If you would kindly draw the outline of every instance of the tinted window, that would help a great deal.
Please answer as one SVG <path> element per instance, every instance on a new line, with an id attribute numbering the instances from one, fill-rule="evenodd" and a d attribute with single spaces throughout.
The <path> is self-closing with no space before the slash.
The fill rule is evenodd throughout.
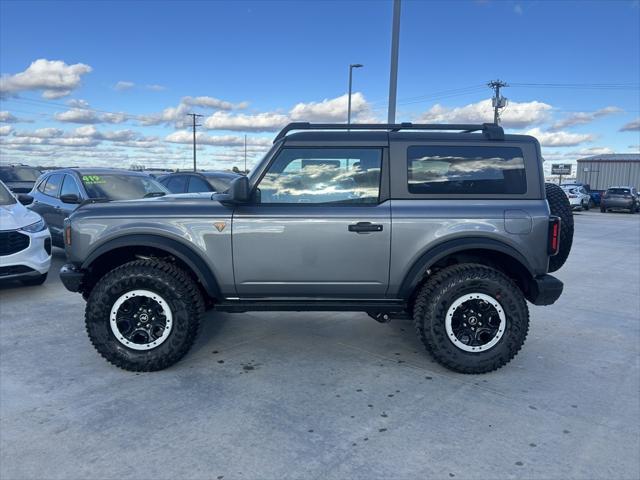
<path id="1" fill-rule="evenodd" d="M 222 193 L 227 191 L 232 181 L 238 177 L 230 176 L 207 176 L 207 180 L 215 192 Z"/>
<path id="2" fill-rule="evenodd" d="M 11 205 L 16 203 L 16 200 L 9 190 L 5 186 L 4 184 L 0 183 L 0 205 Z"/>
<path id="3" fill-rule="evenodd" d="M 35 168 L 25 167 L 13 167 L 7 168 L 0 169 L 0 180 L 7 182 L 35 182 L 41 174 L 41 172 Z"/>
<path id="4" fill-rule="evenodd" d="M 183 175 L 176 175 L 168 178 L 166 185 L 171 193 L 185 193 L 187 186 L 187 182 L 188 178 Z"/>
<path id="5" fill-rule="evenodd" d="M 607 193 L 614 195 L 626 195 L 630 194 L 630 190 L 629 189 L 621 188 L 610 188 L 612 189 L 608 189 Z"/>
<path id="6" fill-rule="evenodd" d="M 512 147 L 438 146 L 414 146 L 408 148 L 408 185 L 410 193 L 425 194 L 521 194 L 526 193 L 526 180 L 523 155 L 521 149 Z"/>
<path id="7" fill-rule="evenodd" d="M 259 184 L 261 203 L 377 203 L 379 194 L 381 161 L 381 149 L 336 148 L 308 149 L 284 148 L 271 165 Z"/>
<path id="8" fill-rule="evenodd" d="M 122 200 L 137 199 L 166 193 L 166 189 L 156 181 L 149 177 L 140 175 L 114 174 L 96 174 L 92 175 L 82 175 L 82 182 L 90 198 L 105 198 L 111 200 Z"/>
<path id="9" fill-rule="evenodd" d="M 44 179 L 42 179 L 38 185 L 37 190 L 43 193 L 45 192 L 45 188 L 47 180 L 45 177 Z"/>
<path id="10" fill-rule="evenodd" d="M 73 194 L 80 197 L 80 192 L 78 188 L 75 180 L 72 176 L 67 174 L 64 179 L 61 191 L 59 196 Z"/>
<path id="11" fill-rule="evenodd" d="M 51 174 L 47 179 L 44 191 L 45 194 L 53 197 L 57 197 L 61 182 L 62 182 L 63 176 L 62 174 Z"/>
<path id="12" fill-rule="evenodd" d="M 188 192 L 206 192 L 211 191 L 211 188 L 207 182 L 201 178 L 197 176 L 191 176 L 189 183 Z"/>

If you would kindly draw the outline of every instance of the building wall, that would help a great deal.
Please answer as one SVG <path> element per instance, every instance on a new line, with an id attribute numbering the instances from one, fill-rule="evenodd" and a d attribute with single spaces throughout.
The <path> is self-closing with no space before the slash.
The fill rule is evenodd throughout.
<path id="1" fill-rule="evenodd" d="M 577 163 L 577 181 L 589 184 L 592 190 L 604 190 L 612 186 L 621 185 L 626 185 L 640 188 L 640 161 L 595 161 L 579 160 Z"/>

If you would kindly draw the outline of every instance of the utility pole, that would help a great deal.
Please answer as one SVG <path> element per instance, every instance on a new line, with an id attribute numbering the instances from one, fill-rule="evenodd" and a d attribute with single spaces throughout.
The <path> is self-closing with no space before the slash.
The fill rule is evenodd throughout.
<path id="1" fill-rule="evenodd" d="M 395 123 L 397 89 L 398 56 L 399 48 L 400 17 L 401 11 L 401 0 L 393 0 L 392 40 L 391 51 L 390 79 L 389 90 L 388 113 L 387 123 L 391 124 Z"/>
<path id="2" fill-rule="evenodd" d="M 500 118 L 500 109 L 505 107 L 507 102 L 506 98 L 500 95 L 500 88 L 507 87 L 508 84 L 498 79 L 490 82 L 488 84 L 489 87 L 494 90 L 495 94 L 492 100 L 492 104 L 494 109 L 494 122 L 496 125 L 499 124 Z"/>
<path id="3" fill-rule="evenodd" d="M 196 127 L 202 125 L 196 123 L 198 117 L 202 117 L 204 115 L 192 113 L 187 114 L 187 115 L 192 117 L 193 140 L 193 170 L 195 173 L 196 169 Z"/>

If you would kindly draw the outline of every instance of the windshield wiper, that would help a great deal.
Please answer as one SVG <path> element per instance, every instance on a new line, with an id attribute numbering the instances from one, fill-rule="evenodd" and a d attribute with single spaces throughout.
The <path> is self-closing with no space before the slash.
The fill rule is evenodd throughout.
<path id="1" fill-rule="evenodd" d="M 146 194 L 145 194 L 143 198 L 158 197 L 166 195 L 165 192 L 157 191 L 159 192 L 150 192 Z"/>

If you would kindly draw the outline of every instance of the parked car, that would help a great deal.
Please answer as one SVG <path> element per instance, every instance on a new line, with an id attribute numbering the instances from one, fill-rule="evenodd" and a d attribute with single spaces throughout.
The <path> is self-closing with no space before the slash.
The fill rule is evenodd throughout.
<path id="1" fill-rule="evenodd" d="M 640 202 L 636 188 L 628 186 L 617 186 L 615 187 L 610 187 L 604 194 L 602 198 L 600 208 L 603 213 L 607 212 L 610 210 L 626 210 L 632 214 L 637 212 L 640 208 Z"/>
<path id="2" fill-rule="evenodd" d="M 179 172 L 159 177 L 158 181 L 162 184 L 172 193 L 179 194 L 184 193 L 209 192 L 224 193 L 229 187 L 232 181 L 241 175 L 228 172 L 213 171 L 209 172 Z"/>
<path id="3" fill-rule="evenodd" d="M 33 167 L 24 165 L 5 165 L 0 167 L 0 181 L 4 182 L 5 186 L 9 188 L 12 192 L 17 194 L 22 193 L 27 193 L 31 191 L 35 183 L 42 173 L 41 171 Z"/>
<path id="4" fill-rule="evenodd" d="M 324 124 L 293 123 L 279 132 L 271 149 L 248 176 L 236 177 L 227 193 L 188 198 L 175 194 L 149 200 L 86 205 L 65 221 L 67 260 L 59 275 L 66 288 L 87 298 L 85 325 L 92 344 L 105 359 L 119 367 L 134 371 L 156 371 L 176 363 L 192 347 L 205 308 L 229 312 L 268 310 L 319 311 L 361 311 L 384 323 L 394 314 L 412 315 L 419 338 L 438 363 L 462 373 L 486 373 L 507 364 L 521 349 L 530 326 L 526 299 L 536 305 L 552 305 L 562 295 L 563 283 L 547 273 L 560 269 L 570 253 L 574 223 L 567 197 L 557 184 L 544 185 L 539 143 L 532 136 L 507 134 L 498 125 Z M 461 130 L 458 134 L 433 130 Z"/>
<path id="5" fill-rule="evenodd" d="M 4 183 L 0 180 L 0 279 L 17 279 L 27 285 L 39 285 L 45 282 L 51 264 L 51 238 L 45 223 L 40 215 L 28 209 L 16 199 Z M 30 202 L 30 197 L 21 195 L 21 200 L 26 203 Z"/>
<path id="6" fill-rule="evenodd" d="M 143 173 L 125 170 L 90 168 L 58 169 L 43 175 L 29 194 L 33 199 L 30 209 L 42 215 L 50 230 L 54 246 L 63 247 L 63 221 L 84 202 L 100 201 L 126 200 L 165 195 L 169 193 L 167 189 L 149 176 Z"/>
<path id="7" fill-rule="evenodd" d="M 589 210 L 591 205 L 591 198 L 585 188 L 581 186 L 563 186 L 562 188 L 569 200 L 570 205 L 573 210 Z"/>
<path id="8" fill-rule="evenodd" d="M 591 190 L 590 185 L 582 182 L 573 182 L 569 183 L 563 183 L 561 187 L 583 187 L 589 195 L 591 199 L 590 207 L 599 206 L 601 198 L 601 194 L 599 191 Z"/>

